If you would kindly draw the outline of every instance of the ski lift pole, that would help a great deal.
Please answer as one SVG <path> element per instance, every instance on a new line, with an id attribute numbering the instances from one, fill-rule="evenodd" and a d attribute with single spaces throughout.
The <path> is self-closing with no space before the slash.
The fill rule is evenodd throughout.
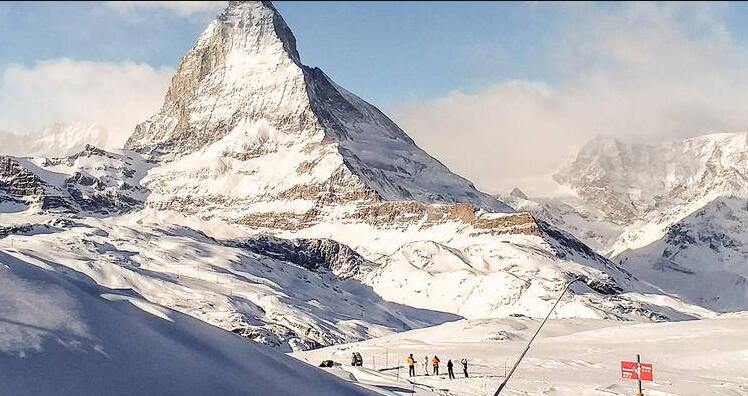
<path id="1" fill-rule="evenodd" d="M 561 300 L 572 284 L 582 279 L 581 277 L 577 277 L 566 284 L 560 295 L 545 318 L 540 325 L 532 337 L 528 342 L 525 348 L 517 360 L 514 364 L 502 383 L 494 394 L 494 396 L 499 396 L 501 391 L 504 389 L 510 378 L 517 368 L 521 361 L 528 352 L 533 341 L 539 333 L 544 325 L 547 321 Z"/>

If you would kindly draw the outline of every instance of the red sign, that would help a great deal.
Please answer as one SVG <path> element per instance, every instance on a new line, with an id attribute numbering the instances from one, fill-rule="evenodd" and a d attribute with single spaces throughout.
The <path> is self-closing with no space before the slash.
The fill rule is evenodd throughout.
<path id="1" fill-rule="evenodd" d="M 653 369 L 652 364 L 623 361 L 621 363 L 621 372 L 622 378 L 627 379 L 632 379 L 636 380 L 640 379 L 644 381 L 653 381 Z"/>

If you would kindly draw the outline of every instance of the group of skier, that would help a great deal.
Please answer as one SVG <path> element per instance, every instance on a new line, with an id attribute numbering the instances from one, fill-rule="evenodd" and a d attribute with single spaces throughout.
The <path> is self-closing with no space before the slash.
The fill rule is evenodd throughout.
<path id="1" fill-rule="evenodd" d="M 429 376 L 429 363 L 431 364 L 433 375 L 439 375 L 439 366 L 441 361 L 435 354 L 430 361 L 427 355 L 426 357 L 425 355 L 423 363 L 425 375 Z M 412 353 L 405 359 L 409 369 L 409 376 L 412 377 L 416 376 L 415 367 L 417 362 L 414 358 Z M 451 359 L 448 359 L 447 366 L 448 375 L 449 379 L 454 379 L 455 377 L 453 369 L 454 365 Z M 468 378 L 468 360 L 464 358 L 460 362 L 463 367 L 464 378 Z"/>

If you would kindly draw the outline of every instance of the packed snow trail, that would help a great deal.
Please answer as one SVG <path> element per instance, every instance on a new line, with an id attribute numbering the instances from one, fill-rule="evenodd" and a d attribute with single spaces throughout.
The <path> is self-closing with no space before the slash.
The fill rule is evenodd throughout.
<path id="1" fill-rule="evenodd" d="M 87 276 L 51 262 L 32 264 L 0 250 L 0 394 L 17 396 L 112 395 L 283 395 L 369 395 L 373 393 L 301 362 L 185 315 L 143 300 L 131 290 L 108 289 L 83 280 Z"/>

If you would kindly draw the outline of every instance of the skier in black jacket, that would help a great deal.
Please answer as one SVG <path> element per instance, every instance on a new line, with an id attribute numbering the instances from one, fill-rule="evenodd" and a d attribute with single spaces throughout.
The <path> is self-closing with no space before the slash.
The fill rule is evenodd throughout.
<path id="1" fill-rule="evenodd" d="M 468 363 L 466 359 L 464 357 L 461 361 L 461 363 L 463 366 L 463 370 L 465 378 L 468 378 Z"/>
<path id="2" fill-rule="evenodd" d="M 453 370 L 453 364 L 450 358 L 447 363 L 447 366 L 449 379 L 455 379 L 455 376 Z"/>

